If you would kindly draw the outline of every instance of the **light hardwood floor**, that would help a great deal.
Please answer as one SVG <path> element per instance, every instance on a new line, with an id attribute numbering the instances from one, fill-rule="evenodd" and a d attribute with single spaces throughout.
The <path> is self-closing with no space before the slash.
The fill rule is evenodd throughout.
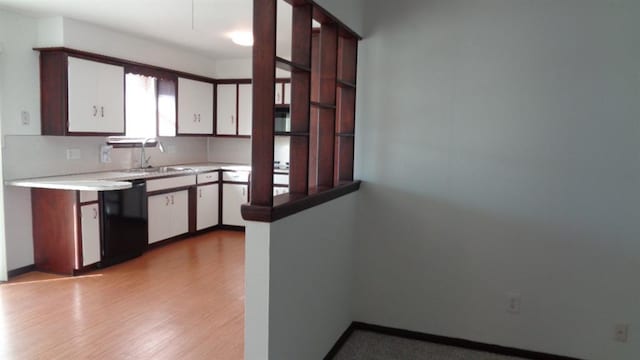
<path id="1" fill-rule="evenodd" d="M 0 359 L 219 359 L 230 360 L 243 358 L 244 307 L 244 233 L 229 231 L 214 231 L 149 251 L 141 257 L 76 278 L 68 278 L 38 273 L 26 274 L 0 286 Z"/>

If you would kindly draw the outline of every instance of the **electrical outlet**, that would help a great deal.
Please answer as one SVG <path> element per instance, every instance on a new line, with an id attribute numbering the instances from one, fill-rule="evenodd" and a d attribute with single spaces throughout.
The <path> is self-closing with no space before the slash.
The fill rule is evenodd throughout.
<path id="1" fill-rule="evenodd" d="M 28 126 L 30 123 L 30 113 L 27 111 L 26 110 L 22 110 L 20 116 L 21 120 L 21 124 L 24 126 Z"/>
<path id="2" fill-rule="evenodd" d="M 627 324 L 616 324 L 614 327 L 614 340 L 618 342 L 627 342 L 628 338 L 628 331 L 629 325 Z"/>
<path id="3" fill-rule="evenodd" d="M 111 151 L 114 147 L 110 145 L 101 145 L 100 150 L 100 162 L 103 163 L 110 163 L 112 162 L 111 155 Z"/>
<path id="4" fill-rule="evenodd" d="M 507 312 L 514 314 L 516 314 L 520 313 L 521 307 L 521 294 L 514 292 L 510 292 L 508 293 L 507 294 Z"/>
<path id="5" fill-rule="evenodd" d="M 67 149 L 66 154 L 67 160 L 77 160 L 81 158 L 81 153 L 80 149 Z"/>

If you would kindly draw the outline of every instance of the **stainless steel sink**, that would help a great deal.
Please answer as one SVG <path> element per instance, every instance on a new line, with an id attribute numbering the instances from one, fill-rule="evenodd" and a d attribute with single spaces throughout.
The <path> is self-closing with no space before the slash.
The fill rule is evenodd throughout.
<path id="1" fill-rule="evenodd" d="M 193 169 L 186 167 L 164 166 L 162 167 L 158 167 L 138 168 L 134 168 L 126 170 L 125 171 L 125 172 L 132 173 L 165 173 L 183 171 L 190 171 Z"/>

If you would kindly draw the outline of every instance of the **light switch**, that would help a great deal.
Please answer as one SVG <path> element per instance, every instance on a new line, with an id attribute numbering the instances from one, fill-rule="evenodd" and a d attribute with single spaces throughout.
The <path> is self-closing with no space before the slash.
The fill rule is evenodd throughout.
<path id="1" fill-rule="evenodd" d="M 81 153 L 80 149 L 67 149 L 66 154 L 67 156 L 67 160 L 77 160 L 81 158 Z"/>
<path id="2" fill-rule="evenodd" d="M 30 114 L 28 111 L 24 110 L 22 110 L 21 113 L 20 118 L 21 116 L 21 124 L 25 126 L 28 126 L 30 123 Z"/>

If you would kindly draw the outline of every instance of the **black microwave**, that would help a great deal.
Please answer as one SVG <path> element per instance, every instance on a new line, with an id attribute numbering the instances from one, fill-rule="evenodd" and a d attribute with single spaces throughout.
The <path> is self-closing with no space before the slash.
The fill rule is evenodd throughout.
<path id="1" fill-rule="evenodd" d="M 291 132 L 291 126 L 290 113 L 288 108 L 279 108 L 275 110 L 275 132 Z"/>

